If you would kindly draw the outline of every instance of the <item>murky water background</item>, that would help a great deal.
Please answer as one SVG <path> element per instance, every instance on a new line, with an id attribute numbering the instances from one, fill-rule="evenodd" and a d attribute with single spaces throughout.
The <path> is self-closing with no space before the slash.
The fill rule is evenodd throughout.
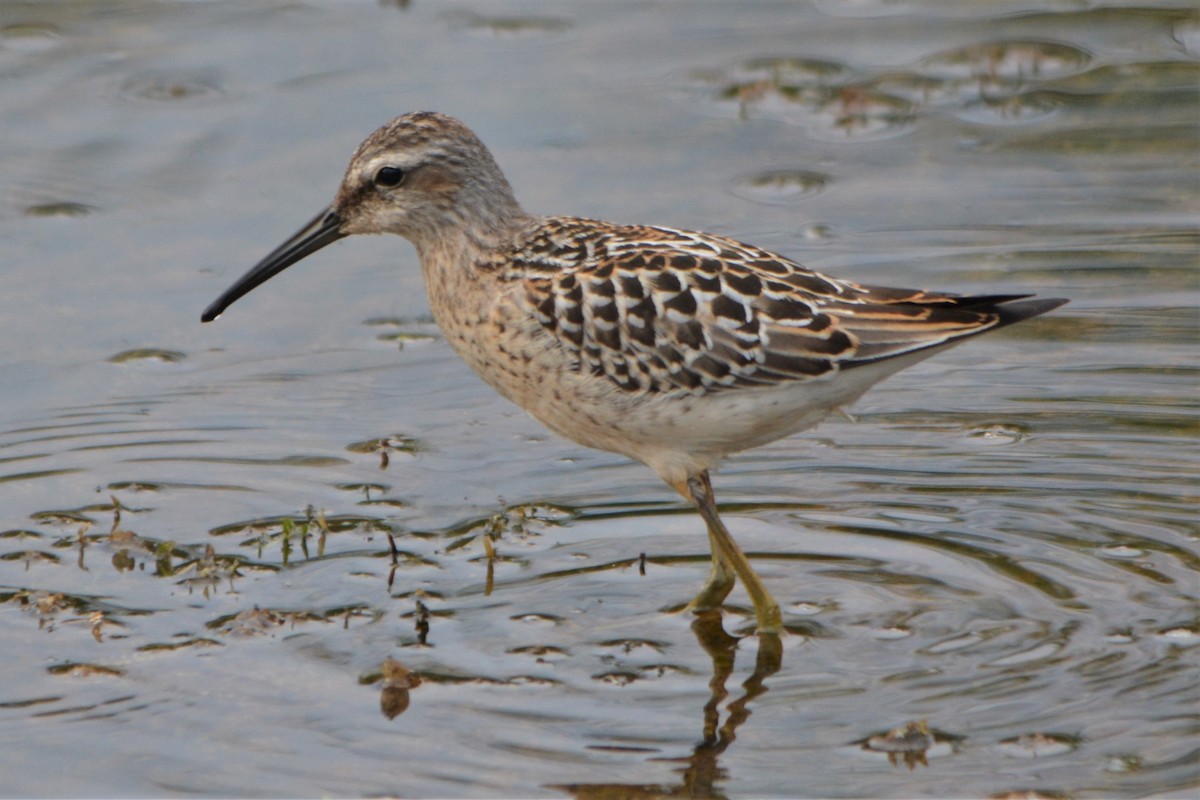
<path id="1" fill-rule="evenodd" d="M 1043 796 L 1190 796 L 1198 776 L 1197 333 L 1197 95 L 1200 18 L 1184 1 L 1092 7 L 1070 2 L 432 3 L 8 2 L 0 6 L 0 637 L 0 794 L 8 796 L 985 796 L 1033 790 Z M 782 652 L 734 637 L 748 622 L 740 589 L 723 619 L 675 614 L 708 573 L 702 522 L 643 467 L 553 438 L 469 374 L 430 325 L 413 251 L 400 239 L 349 240 L 327 250 L 201 327 L 198 313 L 230 282 L 329 201 L 354 146 L 388 117 L 422 107 L 460 115 L 490 144 L 529 210 L 711 229 L 790 254 L 817 268 L 871 283 L 1071 297 L 1066 309 L 927 361 L 873 391 L 845 418 L 730 461 L 715 482 L 726 520 L 785 609 Z"/>

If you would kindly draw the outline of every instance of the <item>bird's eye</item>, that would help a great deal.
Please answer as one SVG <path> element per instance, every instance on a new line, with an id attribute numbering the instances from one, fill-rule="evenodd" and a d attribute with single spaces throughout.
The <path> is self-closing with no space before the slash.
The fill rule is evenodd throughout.
<path id="1" fill-rule="evenodd" d="M 375 175 L 374 180 L 375 185 L 382 188 L 393 188 L 399 185 L 403 180 L 405 176 L 405 172 L 400 168 L 392 166 L 384 166 L 379 169 Z"/>

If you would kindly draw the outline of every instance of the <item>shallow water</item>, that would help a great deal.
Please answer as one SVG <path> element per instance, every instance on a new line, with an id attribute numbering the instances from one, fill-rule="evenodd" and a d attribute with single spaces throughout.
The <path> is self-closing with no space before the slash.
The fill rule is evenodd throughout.
<path id="1" fill-rule="evenodd" d="M 1197 552 L 1197 96 L 1200 17 L 1185 4 L 856 2 L 604 3 L 6 3 L 0 6 L 0 242 L 0 629 L 6 652 L 0 701 L 0 794 L 7 796 L 984 796 L 1027 791 L 1046 796 L 1187 796 L 1196 790 L 1200 556 Z M 732 459 L 714 481 L 725 519 L 784 608 L 787 637 L 737 639 L 752 618 L 740 589 L 721 618 L 678 612 L 708 574 L 702 522 L 643 467 L 554 438 L 468 373 L 430 324 L 412 248 L 399 239 L 346 240 L 253 293 L 211 326 L 198 313 L 237 276 L 329 201 L 356 143 L 390 116 L 419 107 L 460 115 L 490 144 L 528 209 L 717 230 L 867 283 L 1071 297 L 1063 310 L 923 362 L 868 394 L 847 418 Z"/>

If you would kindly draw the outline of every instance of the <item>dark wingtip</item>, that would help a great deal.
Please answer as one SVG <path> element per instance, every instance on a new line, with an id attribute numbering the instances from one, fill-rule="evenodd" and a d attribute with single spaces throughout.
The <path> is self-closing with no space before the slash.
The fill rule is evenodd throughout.
<path id="1" fill-rule="evenodd" d="M 999 321 L 996 327 L 1001 327 L 1019 322 L 1048 312 L 1067 304 L 1070 300 L 1063 298 L 1046 298 L 1040 299 L 1001 300 L 995 307 L 995 311 L 999 314 Z"/>

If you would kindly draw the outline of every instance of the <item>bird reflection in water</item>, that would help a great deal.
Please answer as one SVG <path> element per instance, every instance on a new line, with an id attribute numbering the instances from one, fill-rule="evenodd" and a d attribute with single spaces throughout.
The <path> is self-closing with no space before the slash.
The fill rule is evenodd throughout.
<path id="1" fill-rule="evenodd" d="M 782 662 L 782 644 L 779 635 L 760 632 L 757 636 L 758 648 L 753 672 L 742 684 L 742 694 L 727 704 L 724 724 L 720 718 L 720 707 L 731 694 L 725 685 L 734 669 L 739 638 L 728 634 L 722 625 L 720 610 L 697 611 L 691 627 L 700 645 L 712 658 L 713 673 L 709 684 L 711 693 L 703 708 L 702 736 L 689 757 L 662 760 L 683 762 L 682 779 L 676 784 L 565 784 L 547 787 L 568 793 L 577 798 L 640 798 L 645 797 L 724 798 L 717 785 L 726 777 L 717 760 L 735 742 L 737 730 L 751 715 L 750 703 L 768 691 L 765 680 L 780 669 Z"/>
<path id="2" fill-rule="evenodd" d="M 420 685 L 421 681 L 420 676 L 395 659 L 389 657 L 380 665 L 381 681 L 381 689 L 380 706 L 382 714 L 388 719 L 393 719 L 401 714 L 408 708 L 410 701 L 409 690 Z"/>

